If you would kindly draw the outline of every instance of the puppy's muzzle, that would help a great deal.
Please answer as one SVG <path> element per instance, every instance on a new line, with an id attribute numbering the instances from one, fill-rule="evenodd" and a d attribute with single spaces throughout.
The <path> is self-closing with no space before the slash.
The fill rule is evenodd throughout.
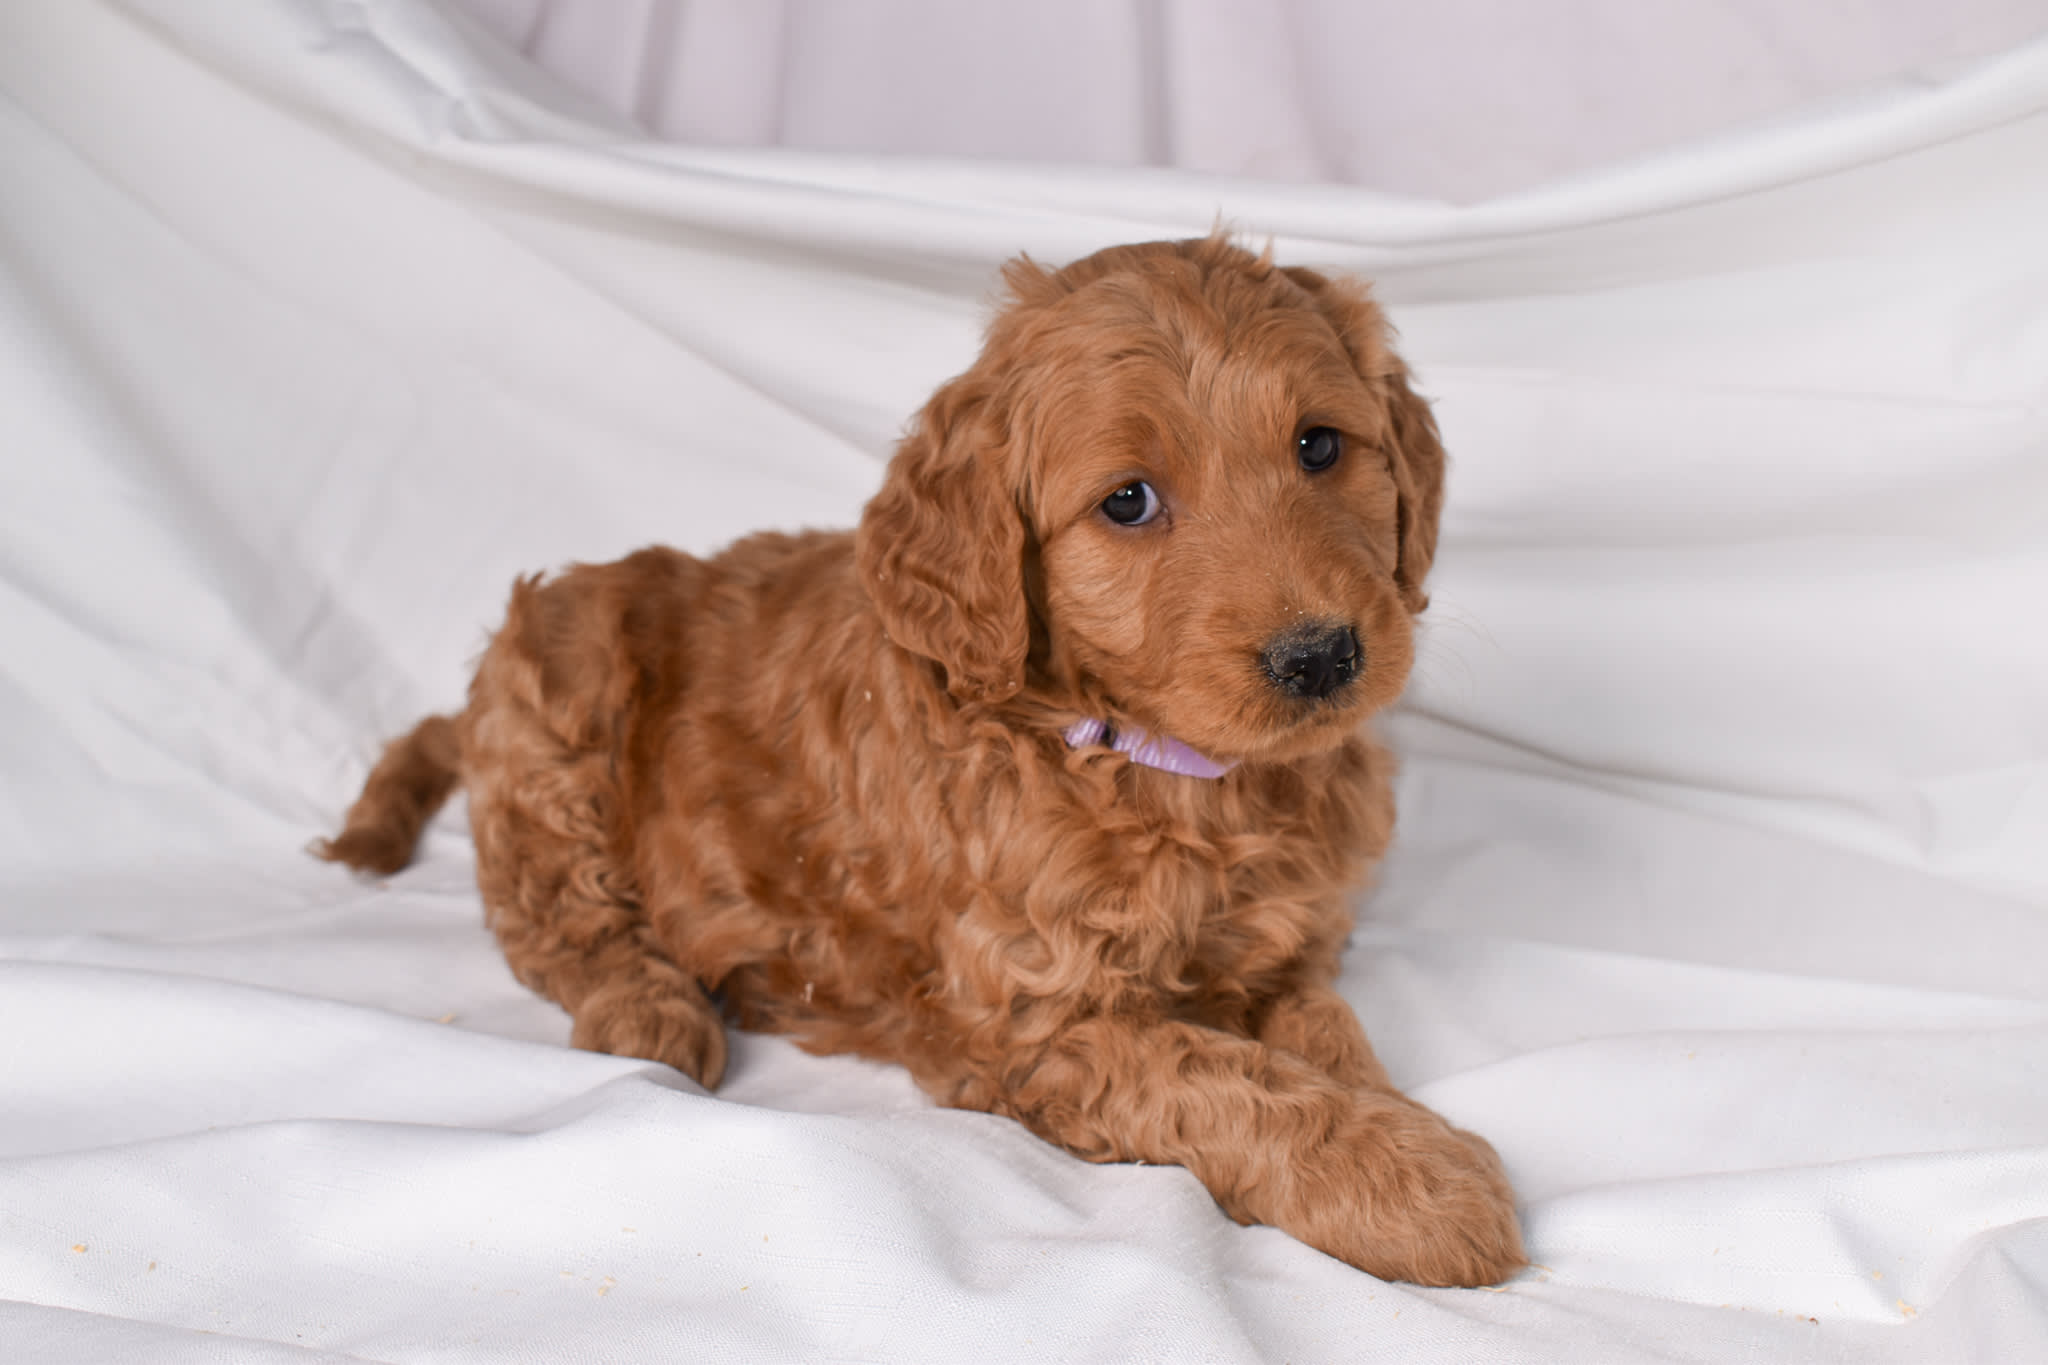
<path id="1" fill-rule="evenodd" d="M 1286 695 L 1307 699 L 1327 699 L 1349 684 L 1364 665 L 1363 650 L 1352 627 L 1320 623 L 1293 628 L 1271 641 L 1261 657 L 1270 681 Z"/>

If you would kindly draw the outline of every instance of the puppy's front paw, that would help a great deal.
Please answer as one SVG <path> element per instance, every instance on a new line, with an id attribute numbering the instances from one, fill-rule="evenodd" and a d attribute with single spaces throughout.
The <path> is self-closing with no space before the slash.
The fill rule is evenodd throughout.
<path id="1" fill-rule="evenodd" d="M 1499 1284 L 1527 1265 L 1513 1190 L 1493 1147 L 1475 1134 L 1448 1128 L 1457 1145 L 1445 1151 L 1450 1161 L 1433 1175 L 1436 1183 L 1424 1211 L 1432 1226 L 1416 1250 L 1417 1273 L 1409 1278 L 1424 1284 L 1474 1286 Z"/>
<path id="2" fill-rule="evenodd" d="M 1454 1128 L 1426 1109 L 1391 1094 L 1373 1097 L 1326 1149 L 1296 1190 L 1302 1226 L 1295 1235 L 1377 1277 L 1426 1285 L 1475 1287 L 1500 1283 L 1526 1264 L 1513 1192 L 1494 1151 L 1484 1140 Z"/>

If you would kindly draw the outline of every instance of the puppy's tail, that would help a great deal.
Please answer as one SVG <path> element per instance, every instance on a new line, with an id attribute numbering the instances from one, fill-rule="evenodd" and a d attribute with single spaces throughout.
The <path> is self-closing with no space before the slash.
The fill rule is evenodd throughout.
<path id="1" fill-rule="evenodd" d="M 343 831 L 331 840 L 317 840 L 309 850 L 319 857 L 344 864 L 362 872 L 388 876 L 402 869 L 411 859 L 421 832 L 460 779 L 460 739 L 453 716 L 429 716 L 406 735 L 390 743 L 368 777 L 363 792 L 349 810 Z"/>

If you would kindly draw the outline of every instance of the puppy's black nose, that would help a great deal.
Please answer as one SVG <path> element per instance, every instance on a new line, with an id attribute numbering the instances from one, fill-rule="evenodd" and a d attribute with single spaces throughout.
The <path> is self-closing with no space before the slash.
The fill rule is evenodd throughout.
<path id="1" fill-rule="evenodd" d="M 1268 676 L 1278 688 L 1292 696 L 1317 699 L 1329 697 L 1350 682 L 1364 663 L 1361 649 L 1354 631 L 1348 626 L 1317 625 L 1297 628 L 1273 639 L 1262 656 Z"/>

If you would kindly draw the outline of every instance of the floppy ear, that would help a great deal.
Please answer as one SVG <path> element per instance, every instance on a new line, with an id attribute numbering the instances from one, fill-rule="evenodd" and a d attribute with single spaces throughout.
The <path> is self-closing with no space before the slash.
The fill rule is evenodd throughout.
<path id="1" fill-rule="evenodd" d="M 942 665 L 950 693 L 961 700 L 1001 701 L 1020 691 L 1029 639 L 1029 617 L 1023 580 L 1024 522 L 1007 476 L 1005 451 L 991 418 L 987 382 L 971 371 L 941 388 L 929 402 L 890 463 L 883 487 L 867 505 L 856 535 L 856 568 L 892 642 Z"/>
<path id="2" fill-rule="evenodd" d="M 1397 490 L 1399 551 L 1396 575 L 1407 609 L 1418 614 L 1429 604 L 1423 585 L 1435 552 L 1444 488 L 1446 457 L 1430 407 L 1410 386 L 1408 368 L 1390 346 L 1390 328 L 1362 285 L 1297 267 L 1284 269 L 1285 274 L 1305 289 L 1343 342 L 1355 369 L 1384 401 L 1391 420 L 1390 446 L 1386 453 Z"/>

